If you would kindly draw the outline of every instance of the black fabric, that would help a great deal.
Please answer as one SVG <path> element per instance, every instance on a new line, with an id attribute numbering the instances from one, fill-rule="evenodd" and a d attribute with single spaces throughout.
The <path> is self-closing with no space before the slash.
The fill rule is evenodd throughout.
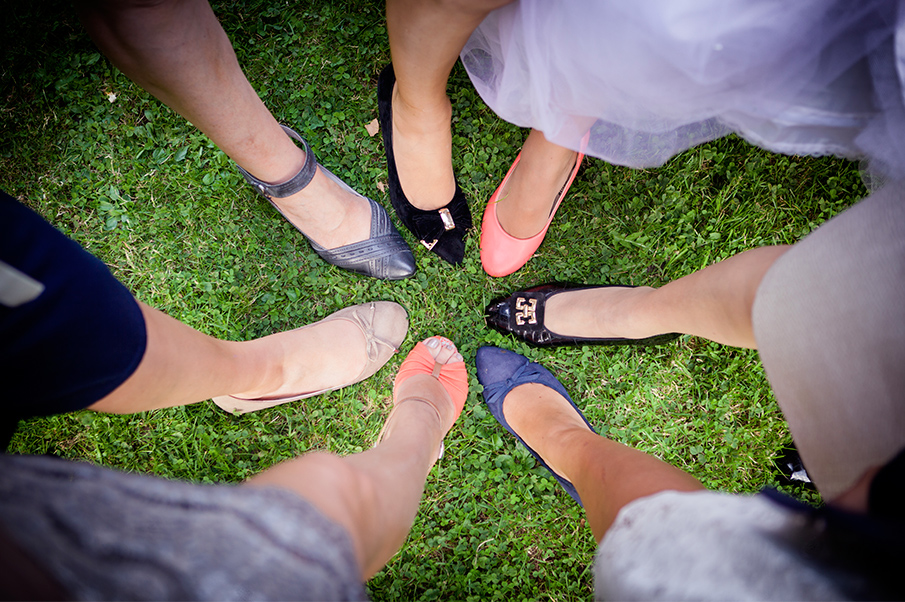
<path id="1" fill-rule="evenodd" d="M 464 259 L 465 245 L 464 238 L 473 225 L 472 218 L 466 198 L 457 181 L 452 201 L 439 210 L 423 210 L 411 205 L 403 190 L 398 176 L 393 149 L 392 130 L 392 93 L 395 82 L 395 74 L 391 63 L 381 71 L 378 82 L 378 114 L 387 158 L 389 195 L 392 205 L 403 224 L 432 252 L 453 265 L 459 265 Z M 443 209 L 447 209 L 455 227 L 447 231 L 440 213 Z"/>
<path id="2" fill-rule="evenodd" d="M 142 359 L 146 345 L 145 323 L 138 304 L 129 291 L 117 281 L 104 264 L 54 228 L 35 213 L 5 193 L 0 192 L 0 260 L 43 284 L 46 288 L 37 298 L 14 308 L 0 304 L 0 380 L 3 384 L 0 406 L 0 434 L 11 434 L 20 419 L 56 414 L 87 407 L 111 392 L 132 374 Z"/>
<path id="3" fill-rule="evenodd" d="M 11 538 L 5 528 L 0 525 L 0 565 L 3 569 L 0 573 L 0 600 L 67 600 L 71 598 L 56 580 L 47 572 L 45 568 Z"/>
<path id="4" fill-rule="evenodd" d="M 813 507 L 771 489 L 760 492 L 775 503 L 799 513 L 808 518 L 798 533 L 790 534 L 789 544 L 797 547 L 804 560 L 821 568 L 852 600 L 905 600 L 905 584 L 901 577 L 901 562 L 905 555 L 905 525 L 899 508 L 897 518 L 875 515 L 872 507 L 870 514 L 853 513 L 830 505 Z M 892 476 L 902 467 L 901 462 L 887 474 Z M 901 453 L 894 461 L 886 465 L 884 470 L 903 457 Z M 872 485 L 871 498 L 875 495 Z"/>
<path id="5" fill-rule="evenodd" d="M 869 495 L 869 508 L 872 515 L 905 523 L 905 506 L 903 502 L 905 498 L 905 450 L 902 450 L 895 458 L 884 466 L 875 476 L 871 484 Z"/>

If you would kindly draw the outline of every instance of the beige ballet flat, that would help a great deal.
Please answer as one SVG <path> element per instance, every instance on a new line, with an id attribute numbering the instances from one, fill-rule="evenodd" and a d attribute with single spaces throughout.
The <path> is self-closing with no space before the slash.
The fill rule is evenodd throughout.
<path id="1" fill-rule="evenodd" d="M 229 395 L 212 398 L 220 408 L 232 413 L 246 413 L 322 394 L 355 384 L 375 374 L 395 353 L 405 338 L 408 327 L 407 311 L 398 303 L 381 301 L 352 306 L 338 311 L 315 323 L 302 327 L 297 331 L 328 321 L 341 319 L 351 321 L 360 328 L 366 339 L 368 361 L 360 373 L 355 379 L 337 386 L 311 392 L 277 398 L 269 398 L 245 399 Z"/>

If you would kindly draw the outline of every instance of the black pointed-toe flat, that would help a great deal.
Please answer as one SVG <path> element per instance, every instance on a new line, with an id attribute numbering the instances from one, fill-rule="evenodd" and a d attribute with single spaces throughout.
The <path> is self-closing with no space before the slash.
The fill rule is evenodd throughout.
<path id="1" fill-rule="evenodd" d="M 485 309 L 485 320 L 488 326 L 503 333 L 511 334 L 533 346 L 629 345 L 651 345 L 663 343 L 678 338 L 678 333 L 661 334 L 641 339 L 576 337 L 563 336 L 550 331 L 544 326 L 545 308 L 547 300 L 558 293 L 596 288 L 604 288 L 617 285 L 572 285 L 556 283 L 548 283 L 529 288 L 492 301 Z"/>
<path id="2" fill-rule="evenodd" d="M 384 143 L 388 170 L 388 184 L 390 201 L 402 223 L 416 236 L 425 247 L 451 264 L 460 264 L 464 258 L 465 246 L 464 238 L 472 226 L 472 218 L 465 196 L 457 182 L 452 200 L 443 208 L 432 210 L 422 210 L 412 205 L 408 200 L 400 184 L 393 151 L 392 104 L 392 95 L 396 77 L 391 63 L 381 71 L 378 83 L 378 98 L 379 120 Z"/>

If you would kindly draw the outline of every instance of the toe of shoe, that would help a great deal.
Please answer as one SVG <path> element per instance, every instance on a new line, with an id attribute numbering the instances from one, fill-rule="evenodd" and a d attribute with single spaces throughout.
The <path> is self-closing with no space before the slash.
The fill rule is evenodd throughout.
<path id="1" fill-rule="evenodd" d="M 516 370 L 527 362 L 526 358 L 517 353 L 496 347 L 481 347 L 476 354 L 476 364 L 478 380 L 484 386 L 507 380 L 514 374 Z"/>
<path id="2" fill-rule="evenodd" d="M 395 253 L 389 256 L 384 259 L 381 274 L 381 279 L 392 280 L 399 280 L 411 277 L 416 273 L 416 261 L 411 251 L 407 247 L 403 250 Z"/>
<path id="3" fill-rule="evenodd" d="M 523 244 L 521 240 L 516 242 L 501 240 L 495 243 L 492 236 L 486 241 L 482 238 L 481 253 L 481 260 L 484 271 L 492 277 L 505 277 L 517 271 L 526 264 L 537 249 L 531 244 Z"/>
<path id="4" fill-rule="evenodd" d="M 485 309 L 485 320 L 488 326 L 500 330 L 509 332 L 510 304 L 508 298 L 503 300 L 491 302 Z"/>
<path id="5" fill-rule="evenodd" d="M 373 322 L 370 327 L 375 337 L 389 344 L 398 349 L 405 339 L 409 325 L 408 314 L 404 307 L 397 303 L 389 301 L 378 301 L 373 303 L 374 307 Z"/>
<path id="6" fill-rule="evenodd" d="M 457 230 L 451 230 L 443 234 L 432 249 L 440 258 L 453 265 L 458 265 L 463 262 L 465 253 L 465 247 L 464 234 Z"/>

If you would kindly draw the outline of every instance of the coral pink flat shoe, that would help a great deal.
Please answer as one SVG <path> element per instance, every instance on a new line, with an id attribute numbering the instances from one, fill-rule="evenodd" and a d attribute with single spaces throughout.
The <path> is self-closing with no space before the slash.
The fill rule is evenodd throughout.
<path id="1" fill-rule="evenodd" d="M 557 211 L 576 175 L 584 154 L 579 152 L 569 177 L 557 196 L 547 222 L 539 233 L 529 238 L 521 239 L 509 235 L 500 225 L 496 212 L 496 206 L 502 191 L 519 162 L 521 153 L 517 157 L 499 186 L 491 197 L 484 212 L 480 243 L 480 252 L 483 269 L 491 276 L 500 277 L 512 274 L 526 264 L 540 246 Z M 582 148 L 586 142 L 586 136 Z"/>

